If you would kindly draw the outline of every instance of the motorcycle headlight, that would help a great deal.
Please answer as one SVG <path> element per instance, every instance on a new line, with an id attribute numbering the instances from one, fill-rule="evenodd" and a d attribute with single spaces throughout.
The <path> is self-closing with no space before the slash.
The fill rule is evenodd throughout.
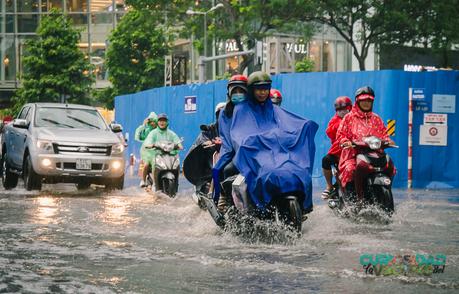
<path id="1" fill-rule="evenodd" d="M 43 140 L 37 140 L 36 145 L 38 149 L 49 152 L 53 151 L 53 146 L 51 141 Z"/>
<path id="2" fill-rule="evenodd" d="M 372 150 L 376 150 L 381 148 L 381 145 L 382 143 L 380 139 L 376 137 L 370 137 L 367 143 Z"/>
<path id="3" fill-rule="evenodd" d="M 124 148 L 124 144 L 120 143 L 114 145 L 112 145 L 112 149 L 111 154 L 119 154 L 123 152 L 125 147 Z"/>

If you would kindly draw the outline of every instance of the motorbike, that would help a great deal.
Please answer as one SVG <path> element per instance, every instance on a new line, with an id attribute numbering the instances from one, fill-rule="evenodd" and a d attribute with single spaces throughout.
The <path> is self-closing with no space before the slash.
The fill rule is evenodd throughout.
<path id="1" fill-rule="evenodd" d="M 198 136 L 186 155 L 183 162 L 183 174 L 188 181 L 194 185 L 194 192 L 191 196 L 193 200 L 202 210 L 207 210 L 203 197 L 208 198 L 211 191 L 211 181 L 212 179 L 211 174 L 213 163 L 217 160 L 213 158 L 218 155 L 218 151 L 222 141 L 217 137 L 217 133 L 213 134 L 212 126 L 204 125 L 200 125 L 201 132 Z"/>
<path id="2" fill-rule="evenodd" d="M 176 196 L 178 189 L 179 170 L 180 160 L 178 154 L 172 154 L 172 152 L 178 148 L 179 144 L 172 142 L 162 141 L 150 146 L 145 147 L 149 149 L 155 148 L 158 152 L 155 158 L 155 170 L 150 170 L 147 176 L 146 182 L 149 187 L 153 187 L 155 183 L 155 190 L 160 191 L 172 198 Z"/>
<path id="3" fill-rule="evenodd" d="M 392 190 L 392 180 L 395 174 L 395 170 L 394 165 L 389 155 L 384 152 L 385 148 L 398 148 L 398 146 L 390 145 L 388 141 L 383 141 L 379 138 L 375 136 L 362 138 L 362 141 L 356 141 L 352 142 L 352 147 L 357 149 L 357 153 L 356 162 L 357 166 L 362 165 L 366 167 L 367 174 L 365 175 L 364 190 L 364 201 L 363 206 L 374 205 L 378 206 L 384 210 L 390 217 L 394 211 L 394 204 Z M 337 168 L 333 168 L 336 181 L 335 186 L 337 192 L 330 196 L 328 202 L 328 206 L 332 209 L 342 214 L 346 215 L 347 211 L 346 208 L 356 208 L 357 196 L 353 183 L 344 189 L 339 180 L 339 173 Z"/>

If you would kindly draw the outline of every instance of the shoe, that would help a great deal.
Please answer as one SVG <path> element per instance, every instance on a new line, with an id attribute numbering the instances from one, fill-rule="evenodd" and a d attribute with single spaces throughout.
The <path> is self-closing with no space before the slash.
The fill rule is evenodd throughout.
<path id="1" fill-rule="evenodd" d="M 146 181 L 141 180 L 139 185 L 141 189 L 142 188 L 145 188 L 147 186 L 145 182 Z"/>
<path id="2" fill-rule="evenodd" d="M 332 190 L 325 189 L 322 193 L 321 196 L 321 198 L 325 200 L 328 199 L 332 191 Z"/>

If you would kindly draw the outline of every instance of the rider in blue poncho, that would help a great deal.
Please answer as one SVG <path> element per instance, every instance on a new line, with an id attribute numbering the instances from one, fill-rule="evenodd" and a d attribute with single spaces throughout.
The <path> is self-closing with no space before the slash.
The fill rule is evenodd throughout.
<path id="1" fill-rule="evenodd" d="M 286 194 L 298 194 L 304 213 L 312 211 L 312 192 L 311 177 L 315 151 L 314 136 L 319 126 L 314 122 L 304 119 L 273 104 L 269 98 L 269 91 L 271 87 L 271 80 L 268 74 L 256 72 L 250 75 L 248 81 L 248 99 L 235 106 L 229 132 L 229 140 L 223 142 L 221 154 L 221 159 L 232 158 L 232 162 L 240 173 L 245 177 L 249 195 L 258 209 L 264 210 L 274 197 Z M 220 159 L 213 171 L 213 177 L 217 184 L 222 165 Z M 219 191 L 214 192 L 214 200 L 219 199 Z"/>

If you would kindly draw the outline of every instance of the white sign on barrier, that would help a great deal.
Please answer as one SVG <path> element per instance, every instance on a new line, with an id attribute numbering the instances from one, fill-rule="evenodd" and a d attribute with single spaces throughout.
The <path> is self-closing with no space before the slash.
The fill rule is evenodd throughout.
<path id="1" fill-rule="evenodd" d="M 441 125 L 425 124 L 420 126 L 420 140 L 419 144 L 422 145 L 445 146 L 447 146 L 447 125 Z"/>
<path id="2" fill-rule="evenodd" d="M 432 98 L 432 112 L 454 113 L 455 113 L 455 106 L 456 96 L 454 95 L 448 95 L 434 94 Z"/>
<path id="3" fill-rule="evenodd" d="M 424 116 L 424 124 L 440 124 L 447 125 L 447 114 L 426 113 L 425 113 Z"/>

